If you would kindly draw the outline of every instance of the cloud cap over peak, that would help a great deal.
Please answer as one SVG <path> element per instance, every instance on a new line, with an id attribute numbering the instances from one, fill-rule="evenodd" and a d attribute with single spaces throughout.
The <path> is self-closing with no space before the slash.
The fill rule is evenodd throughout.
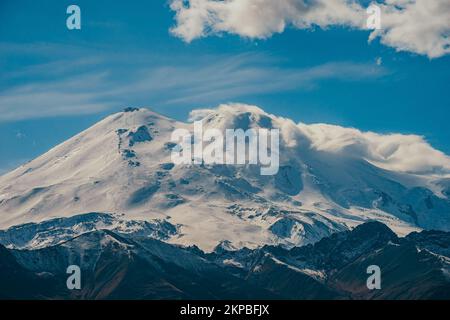
<path id="1" fill-rule="evenodd" d="M 235 119 L 241 115 L 246 114 L 250 118 L 258 120 L 263 119 L 270 119 L 271 127 L 280 129 L 282 145 L 288 148 L 301 148 L 306 147 L 317 151 L 338 154 L 367 161 L 378 167 L 388 170 L 418 174 L 444 176 L 450 174 L 450 157 L 442 152 L 432 147 L 422 136 L 410 134 L 408 135 L 396 133 L 388 134 L 382 134 L 371 132 L 364 132 L 354 128 L 348 128 L 340 126 L 320 123 L 314 124 L 296 123 L 290 119 L 273 115 L 256 106 L 237 103 L 222 104 L 214 109 L 198 109 L 190 112 L 190 121 L 194 121 L 209 118 L 221 119 L 222 128 L 234 129 L 232 125 L 236 124 Z"/>

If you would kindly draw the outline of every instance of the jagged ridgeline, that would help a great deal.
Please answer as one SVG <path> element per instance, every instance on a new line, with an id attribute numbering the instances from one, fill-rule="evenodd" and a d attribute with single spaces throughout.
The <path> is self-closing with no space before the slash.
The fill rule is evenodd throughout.
<path id="1" fill-rule="evenodd" d="M 450 299 L 450 233 L 435 231 L 425 231 L 400 238 L 386 226 L 378 222 L 368 222 L 350 231 L 338 232 L 312 245 L 287 249 L 277 246 L 265 246 L 258 249 L 248 249 L 232 250 L 227 242 L 221 244 L 212 252 L 206 253 L 196 247 L 183 247 L 171 244 L 140 234 L 117 228 L 111 231 L 106 229 L 90 231 L 57 244 L 45 245 L 33 250 L 14 250 L 0 246 L 0 298 L 7 299 L 265 299 Z M 370 265 L 378 265 L 383 271 L 382 290 L 368 290 L 366 286 L 366 268 Z M 66 290 L 66 269 L 68 265 L 79 265 L 82 269 L 82 290 Z M 51 233 L 52 224 L 25 226 L 30 237 Z M 15 236 L 17 228 L 2 234 L 2 241 L 9 237 L 9 246 L 24 246 Z M 106 216 L 105 221 L 111 218 Z"/>

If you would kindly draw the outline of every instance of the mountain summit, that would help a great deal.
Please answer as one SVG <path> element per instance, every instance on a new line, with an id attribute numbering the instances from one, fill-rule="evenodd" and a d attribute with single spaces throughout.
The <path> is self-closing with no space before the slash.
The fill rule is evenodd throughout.
<path id="1" fill-rule="evenodd" d="M 280 168 L 275 176 L 262 176 L 257 165 L 174 165 L 171 161 L 172 149 L 177 146 L 171 139 L 172 131 L 181 128 L 191 131 L 193 124 L 176 121 L 143 108 L 128 108 L 121 112 L 110 116 L 39 157 L 0 178 L 0 228 L 7 228 L 27 223 L 27 230 L 38 232 L 40 224 L 76 216 L 84 218 L 67 220 L 65 224 L 54 224 L 64 235 L 80 233 L 105 227 L 123 232 L 144 233 L 150 230 L 166 242 L 185 245 L 195 245 L 206 251 L 211 251 L 220 244 L 225 242 L 235 248 L 255 248 L 266 244 L 290 247 L 315 242 L 338 231 L 345 231 L 366 221 L 375 220 L 384 223 L 400 235 L 422 229 L 450 230 L 450 210 L 448 169 L 450 165 L 446 156 L 413 137 L 400 136 L 406 140 L 405 145 L 384 137 L 335 126 L 297 124 L 290 120 L 269 114 L 254 106 L 238 105 L 223 105 L 216 109 L 192 111 L 191 120 L 202 120 L 204 127 L 222 130 L 260 128 L 280 130 Z M 434 162 L 429 167 L 420 165 L 415 169 L 403 151 L 414 143 L 435 153 L 430 154 Z M 24 243 L 24 247 L 43 244 L 38 239 Z M 366 144 L 368 140 L 377 142 L 376 153 Z M 52 241 L 62 241 L 54 232 Z"/>

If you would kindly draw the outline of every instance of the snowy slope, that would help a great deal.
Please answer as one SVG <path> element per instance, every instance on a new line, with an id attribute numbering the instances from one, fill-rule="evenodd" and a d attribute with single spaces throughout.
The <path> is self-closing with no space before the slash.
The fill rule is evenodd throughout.
<path id="1" fill-rule="evenodd" d="M 204 128 L 230 129 L 235 128 L 281 128 L 280 169 L 276 176 L 261 176 L 258 166 L 186 165 L 172 166 L 170 135 L 176 127 L 192 129 L 192 124 L 175 121 L 145 109 L 132 109 L 112 115 L 34 160 L 0 178 L 0 228 L 4 229 L 26 223 L 37 223 L 51 219 L 95 212 L 105 212 L 120 216 L 120 221 L 148 221 L 152 224 L 165 221 L 176 228 L 176 233 L 167 235 L 166 242 L 185 245 L 196 245 L 209 252 L 226 239 L 235 248 L 247 247 L 254 248 L 265 244 L 300 245 L 314 242 L 335 232 L 349 229 L 368 220 L 377 220 L 386 224 L 401 235 L 424 228 L 431 229 L 450 230 L 450 202 L 448 196 L 448 177 L 445 172 L 420 172 L 404 171 L 378 163 L 351 148 L 338 152 L 332 148 L 318 147 L 310 130 L 289 120 L 268 114 L 255 106 L 235 105 L 196 112 L 193 116 L 204 119 Z M 91 227 L 72 227 L 69 233 L 74 234 L 92 231 Z M 67 228 L 63 230 L 61 239 L 67 236 Z M 116 221 L 107 228 L 115 230 Z M 450 166 L 444 156 L 443 166 Z"/>

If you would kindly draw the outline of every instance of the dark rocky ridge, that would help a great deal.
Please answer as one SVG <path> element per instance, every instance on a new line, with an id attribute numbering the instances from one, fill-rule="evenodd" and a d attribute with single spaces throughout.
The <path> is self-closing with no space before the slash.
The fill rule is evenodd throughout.
<path id="1" fill-rule="evenodd" d="M 42 298 L 85 299 L 450 299 L 450 254 L 450 234 L 445 232 L 426 231 L 399 238 L 386 226 L 378 222 L 369 222 L 349 231 L 336 233 L 313 244 L 289 250 L 278 246 L 266 246 L 255 250 L 245 249 L 235 250 L 225 243 L 219 246 L 215 252 L 207 254 L 195 247 L 184 248 L 146 237 L 121 235 L 109 230 L 92 231 L 59 244 L 36 250 L 10 250 L 0 246 L 0 291 L 6 299 Z M 83 276 L 82 290 L 70 291 L 65 288 L 65 268 L 72 263 L 80 265 Z M 379 265 L 382 271 L 382 290 L 368 290 L 366 286 L 367 275 L 366 270 L 369 265 Z"/>

